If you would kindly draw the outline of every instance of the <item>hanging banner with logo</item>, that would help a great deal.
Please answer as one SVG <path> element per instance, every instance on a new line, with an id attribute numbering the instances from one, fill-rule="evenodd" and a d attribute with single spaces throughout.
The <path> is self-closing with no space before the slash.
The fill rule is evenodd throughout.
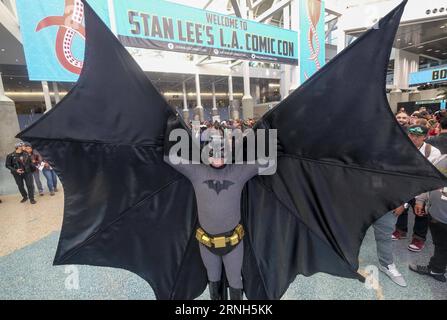
<path id="1" fill-rule="evenodd" d="M 300 53 L 299 57 L 300 63 L 300 82 L 302 83 L 308 79 L 325 64 L 325 13 L 324 2 L 321 0 L 300 0 L 300 5 L 299 9 L 300 15 Z"/>
<path id="2" fill-rule="evenodd" d="M 418 72 L 410 73 L 409 82 L 409 86 L 417 86 L 425 84 L 429 84 L 447 82 L 447 66 L 442 66 L 440 67 L 424 70 Z"/>
<path id="3" fill-rule="evenodd" d="M 113 0 L 118 37 L 125 46 L 198 54 L 277 63 L 298 64 L 298 38 L 296 32 L 264 24 L 160 0 Z M 76 82 L 82 68 L 85 40 L 83 16 L 83 5 L 81 0 L 16 0 L 27 65 L 30 80 L 63 81 Z M 110 27 L 110 20 L 107 0 L 88 0 L 88 2 L 105 23 Z"/>
<path id="4" fill-rule="evenodd" d="M 83 63 L 85 43 L 85 36 L 83 10 L 83 3 L 79 0 L 47 0 L 43 1 L 29 0 L 17 0 L 16 2 L 26 61 L 30 80 L 62 81 L 75 82 L 80 74 Z M 107 0 L 88 0 L 89 3 L 106 24 L 110 26 Z"/>
<path id="5" fill-rule="evenodd" d="M 125 1 L 115 0 L 114 4 L 117 17 L 117 32 L 121 41 L 125 46 L 146 48 L 205 55 L 290 64 L 298 64 L 297 32 L 292 31 L 265 24 L 216 13 L 161 0 L 129 0 Z"/>

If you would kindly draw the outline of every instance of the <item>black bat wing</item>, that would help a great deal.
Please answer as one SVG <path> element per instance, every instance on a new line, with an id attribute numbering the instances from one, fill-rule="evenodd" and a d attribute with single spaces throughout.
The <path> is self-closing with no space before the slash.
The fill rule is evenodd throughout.
<path id="1" fill-rule="evenodd" d="M 192 299 L 201 294 L 207 284 L 206 273 L 199 254 L 198 245 L 194 238 L 194 232 L 198 222 L 194 192 L 190 182 L 163 162 L 163 138 L 167 120 L 174 112 L 126 50 L 85 1 L 86 42 L 84 66 L 77 84 L 62 101 L 38 121 L 17 136 L 30 141 L 53 166 L 63 184 L 65 200 L 63 224 L 54 264 L 82 264 L 122 268 L 136 273 L 148 282 L 159 299 Z"/>
<path id="2" fill-rule="evenodd" d="M 231 186 L 234 185 L 234 182 L 228 180 L 224 180 L 222 183 L 222 185 L 221 189 L 226 190 Z"/>
<path id="3" fill-rule="evenodd" d="M 385 92 L 386 71 L 394 39 L 406 1 L 379 21 L 378 27 L 369 30 L 262 118 L 257 124 L 257 128 L 277 129 L 279 142 L 284 149 L 278 160 L 277 173 L 271 176 L 258 176 L 248 182 L 243 195 L 243 219 L 248 235 L 245 239 L 244 282 L 247 297 L 253 299 L 277 299 L 281 297 L 297 274 L 310 275 L 321 272 L 348 278 L 363 279 L 357 272 L 359 266 L 358 257 L 361 244 L 367 230 L 373 222 L 387 212 L 396 208 L 420 193 L 447 185 L 446 179 L 413 145 L 395 119 L 388 104 Z"/>
<path id="4" fill-rule="evenodd" d="M 215 186 L 215 180 L 207 180 L 202 183 L 208 184 L 206 185 L 211 189 L 216 190 L 217 193 L 217 190 Z"/>

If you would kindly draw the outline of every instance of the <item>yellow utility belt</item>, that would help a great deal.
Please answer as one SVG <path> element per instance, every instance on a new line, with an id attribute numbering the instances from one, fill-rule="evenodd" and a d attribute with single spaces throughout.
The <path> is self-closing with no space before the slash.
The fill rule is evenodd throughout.
<path id="1" fill-rule="evenodd" d="M 219 237 L 213 237 L 206 233 L 203 229 L 199 227 L 196 231 L 196 238 L 199 242 L 208 247 L 223 248 L 227 246 L 228 243 L 231 246 L 235 246 L 241 241 L 244 236 L 244 230 L 242 225 L 238 224 L 234 230 L 233 234 L 227 237 L 223 236 Z"/>

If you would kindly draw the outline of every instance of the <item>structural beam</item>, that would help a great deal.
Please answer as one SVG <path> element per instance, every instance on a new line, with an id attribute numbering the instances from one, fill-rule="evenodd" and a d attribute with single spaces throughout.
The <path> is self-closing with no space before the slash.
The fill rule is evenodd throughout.
<path id="1" fill-rule="evenodd" d="M 256 8 L 268 0 L 252 0 L 254 1 L 249 1 L 250 5 L 251 6 L 249 6 L 251 10 L 255 10 Z"/>
<path id="2" fill-rule="evenodd" d="M 50 111 L 52 107 L 51 99 L 49 89 L 48 82 L 46 81 L 41 81 L 44 95 L 44 98 L 46 109 L 45 113 L 46 112 Z"/>
<path id="3" fill-rule="evenodd" d="M 58 104 L 60 101 L 60 97 L 59 93 L 58 86 L 57 82 L 53 82 L 53 90 L 54 94 L 55 104 Z"/>
<path id="4" fill-rule="evenodd" d="M 13 12 L 11 12 L 7 6 L 1 1 L 0 2 L 0 24 L 1 24 L 21 43 L 23 43 L 17 18 L 15 17 Z"/>
<path id="5" fill-rule="evenodd" d="M 215 0 L 209 0 L 205 5 L 203 8 L 204 10 L 207 9 L 208 6 L 212 4 L 211 3 Z"/>
<path id="6" fill-rule="evenodd" d="M 236 16 L 240 18 L 242 17 L 241 14 L 241 12 L 238 1 L 236 0 L 231 0 L 231 3 L 234 10 Z M 246 0 L 241 0 L 244 1 Z"/>
<path id="7" fill-rule="evenodd" d="M 263 22 L 279 11 L 281 10 L 291 2 L 291 0 L 282 0 L 272 5 L 272 7 L 257 17 L 255 19 L 256 22 Z"/>
<path id="8" fill-rule="evenodd" d="M 211 59 L 211 56 L 207 55 L 207 56 L 202 57 L 197 61 L 196 65 L 199 65 L 206 61 Z"/>

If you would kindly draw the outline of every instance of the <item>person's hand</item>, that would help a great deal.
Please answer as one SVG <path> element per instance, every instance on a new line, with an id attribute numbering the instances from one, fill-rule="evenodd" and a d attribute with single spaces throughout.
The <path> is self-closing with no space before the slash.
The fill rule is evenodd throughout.
<path id="1" fill-rule="evenodd" d="M 414 208 L 414 213 L 418 216 L 424 216 L 425 214 L 424 208 L 424 204 L 420 203 L 416 203 L 415 207 Z"/>
<path id="2" fill-rule="evenodd" d="M 400 216 L 405 210 L 404 205 L 402 205 L 399 207 L 394 210 L 393 210 L 395 215 L 398 216 Z"/>
<path id="3" fill-rule="evenodd" d="M 23 169 L 17 169 L 16 172 L 20 174 L 24 173 Z"/>

